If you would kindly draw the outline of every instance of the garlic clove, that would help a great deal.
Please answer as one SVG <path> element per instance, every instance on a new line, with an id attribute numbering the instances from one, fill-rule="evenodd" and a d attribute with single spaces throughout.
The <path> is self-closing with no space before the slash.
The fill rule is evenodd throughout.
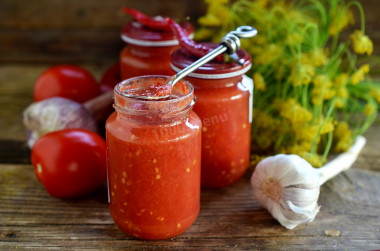
<path id="1" fill-rule="evenodd" d="M 280 154 L 275 156 L 269 157 L 261 161 L 256 167 L 251 179 L 251 183 L 256 200 L 271 213 L 273 217 L 279 221 L 282 225 L 289 229 L 292 229 L 302 223 L 313 221 L 316 215 L 320 211 L 317 202 L 319 195 L 319 182 L 320 176 L 307 161 L 296 155 L 290 155 Z"/>
<path id="2" fill-rule="evenodd" d="M 34 103 L 27 107 L 23 115 L 23 121 L 27 130 L 28 138 L 27 142 L 30 149 L 38 139 L 47 133 L 50 132 L 67 128 L 80 128 L 89 130 L 97 133 L 97 124 L 88 110 L 81 104 L 68 99 L 58 97 L 54 97 Z"/>

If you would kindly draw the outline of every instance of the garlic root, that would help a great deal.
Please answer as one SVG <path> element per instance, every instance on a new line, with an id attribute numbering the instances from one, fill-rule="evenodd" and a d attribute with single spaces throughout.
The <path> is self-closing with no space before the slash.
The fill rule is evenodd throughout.
<path id="1" fill-rule="evenodd" d="M 258 164 L 251 178 L 251 183 L 256 200 L 265 208 L 270 212 L 272 216 L 280 222 L 280 224 L 289 229 L 293 229 L 300 224 L 313 221 L 318 212 L 320 207 L 317 202 L 319 197 L 320 187 L 322 184 L 342 171 L 350 168 L 357 158 L 358 154 L 364 146 L 366 141 L 364 137 L 359 136 L 356 140 L 354 145 L 346 152 L 339 155 L 336 158 L 319 169 L 315 169 L 304 159 L 296 155 L 290 155 L 280 154 L 266 158 Z"/>
<path id="2" fill-rule="evenodd" d="M 108 117 L 113 110 L 112 103 L 113 105 L 113 91 L 108 91 L 90 100 L 83 104 L 83 105 L 90 113 L 95 120 L 98 121 Z"/>
<path id="3" fill-rule="evenodd" d="M 366 143 L 366 138 L 362 136 L 358 136 L 354 144 L 345 152 L 339 155 L 334 159 L 331 161 L 327 163 L 322 167 L 316 170 L 320 173 L 320 185 L 324 184 L 324 183 L 338 174 L 343 171 L 349 169 L 356 160 L 360 152 Z"/>

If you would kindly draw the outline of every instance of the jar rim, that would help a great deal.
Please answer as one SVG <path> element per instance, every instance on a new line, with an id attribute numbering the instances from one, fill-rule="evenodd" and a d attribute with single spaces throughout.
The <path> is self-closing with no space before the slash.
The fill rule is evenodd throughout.
<path id="1" fill-rule="evenodd" d="M 190 77 L 205 79 L 221 79 L 230 78 L 242 75 L 248 71 L 251 67 L 251 58 L 248 52 L 241 49 L 236 52 L 236 53 L 242 63 L 240 64 L 231 61 L 226 63 L 213 60 L 203 65 L 193 72 L 188 75 Z M 179 48 L 171 54 L 171 67 L 175 72 L 179 72 L 181 70 L 185 68 L 197 60 L 198 58 L 194 56 L 183 48 Z M 220 44 L 210 43 L 202 43 L 211 48 L 216 48 Z"/>
<path id="2" fill-rule="evenodd" d="M 119 109 L 123 110 L 129 113 L 138 114 L 153 114 L 155 113 L 164 115 L 169 114 L 178 113 L 188 109 L 193 106 L 195 101 L 194 96 L 194 89 L 192 85 L 187 81 L 183 80 L 179 81 L 173 88 L 174 95 L 169 99 L 159 100 L 151 100 L 139 99 L 131 97 L 124 96 L 122 92 L 123 92 L 122 87 L 126 87 L 128 85 L 137 84 L 141 83 L 142 84 L 149 80 L 157 80 L 163 83 L 171 78 L 170 76 L 160 75 L 144 75 L 123 80 L 115 86 L 114 91 L 115 106 Z"/>
<path id="3" fill-rule="evenodd" d="M 244 74 L 249 71 L 252 65 L 251 63 L 242 68 L 242 69 L 231 72 L 225 73 L 218 73 L 214 74 L 210 73 L 198 73 L 194 72 L 187 75 L 190 77 L 204 79 L 223 79 L 230 78 L 243 75 Z M 174 65 L 173 63 L 170 63 L 170 65 L 173 71 L 178 72 L 182 70 Z"/>

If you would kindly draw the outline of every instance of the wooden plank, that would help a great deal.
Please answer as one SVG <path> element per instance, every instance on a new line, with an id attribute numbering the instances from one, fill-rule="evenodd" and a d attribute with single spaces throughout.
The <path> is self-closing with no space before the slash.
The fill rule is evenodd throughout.
<path id="1" fill-rule="evenodd" d="M 347 250 L 371 250 L 378 249 L 380 245 L 380 154 L 380 116 L 366 134 L 368 142 L 353 168 L 326 183 L 322 188 L 319 203 L 322 207 L 314 222 L 302 225 L 293 230 L 287 230 L 278 223 L 254 200 L 250 186 L 249 179 L 253 170 L 249 170 L 239 182 L 229 187 L 221 189 L 206 189 L 202 191 L 200 214 L 195 223 L 182 235 L 168 240 L 158 241 L 143 241 L 129 238 L 117 228 L 109 214 L 105 187 L 87 197 L 79 199 L 64 200 L 51 197 L 37 180 L 32 166 L 15 164 L 11 158 L 27 161 L 30 155 L 25 145 L 24 129 L 21 124 L 21 112 L 32 100 L 32 90 L 35 78 L 50 64 L 38 64 L 36 65 L 0 65 L 0 250 L 16 249 L 21 250 L 82 250 L 86 249 L 103 250 L 138 250 L 145 249 L 172 250 Z M 85 67 L 98 79 L 108 64 L 86 64 L 81 66 Z M 340 230 L 340 237 L 333 237 L 325 234 L 325 230 Z M 8 161 L 13 164 L 4 164 Z"/>
<path id="2" fill-rule="evenodd" d="M 343 249 L 348 247 L 353 250 L 364 248 L 375 249 L 380 245 L 380 173 L 363 169 L 356 163 L 352 169 L 340 175 L 322 187 L 319 203 L 322 207 L 314 222 L 305 224 L 291 231 L 280 226 L 266 211 L 261 208 L 253 198 L 249 182 L 250 170 L 244 178 L 228 188 L 203 190 L 201 202 L 202 208 L 199 216 L 193 226 L 183 235 L 167 240 L 150 242 L 132 239 L 124 235 L 114 224 L 108 212 L 105 187 L 87 198 L 67 200 L 56 199 L 48 195 L 41 184 L 35 178 L 31 165 L 0 165 L 0 247 L 5 249 L 17 247 L 20 249 L 29 248 L 37 250 L 43 247 L 62 250 L 75 249 L 79 250 L 88 247 L 95 249 L 110 249 L 115 250 L 125 248 L 133 250 L 155 248 L 169 250 L 179 249 L 196 250 L 208 249 L 227 250 L 236 249 L 240 250 L 257 249 L 273 250 L 306 249 L 310 250 Z M 370 153 L 369 144 L 365 148 L 358 162 L 364 158 L 378 158 Z M 332 237 L 325 234 L 325 230 L 340 230 L 340 237 Z M 380 142 L 380 135 L 374 134 L 374 138 L 369 138 L 369 142 Z M 376 132 L 378 127 L 369 130 Z"/>

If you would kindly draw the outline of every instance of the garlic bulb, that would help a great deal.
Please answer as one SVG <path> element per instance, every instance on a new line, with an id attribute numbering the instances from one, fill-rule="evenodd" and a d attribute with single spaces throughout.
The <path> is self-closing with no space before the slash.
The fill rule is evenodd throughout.
<path id="1" fill-rule="evenodd" d="M 317 203 L 321 185 L 329 179 L 333 177 L 342 171 L 350 168 L 356 159 L 359 153 L 364 146 L 366 141 L 364 137 L 359 136 L 352 147 L 346 152 L 341 154 L 336 158 L 319 169 L 313 168 L 307 161 L 296 155 L 290 155 L 280 154 L 266 158 L 258 164 L 251 178 L 251 183 L 254 195 L 257 201 L 270 212 L 272 216 L 288 229 L 292 229 L 302 223 L 313 221 L 319 211 L 320 207 Z"/>
<path id="2" fill-rule="evenodd" d="M 23 117 L 23 121 L 28 133 L 27 143 L 31 149 L 35 142 L 46 133 L 67 128 L 79 128 L 86 129 L 97 132 L 97 125 L 90 112 L 81 104 L 68 99 L 58 97 L 54 97 L 31 104 L 24 112 Z"/>
<path id="3" fill-rule="evenodd" d="M 257 166 L 251 180 L 255 197 L 259 203 L 265 207 L 272 215 L 276 219 L 284 226 L 291 229 L 304 222 L 312 221 L 320 209 L 317 203 L 319 195 L 319 183 L 318 185 L 319 175 L 313 172 L 313 168 L 307 161 L 296 155 L 288 155 L 280 154 L 275 156 L 264 159 Z"/>

